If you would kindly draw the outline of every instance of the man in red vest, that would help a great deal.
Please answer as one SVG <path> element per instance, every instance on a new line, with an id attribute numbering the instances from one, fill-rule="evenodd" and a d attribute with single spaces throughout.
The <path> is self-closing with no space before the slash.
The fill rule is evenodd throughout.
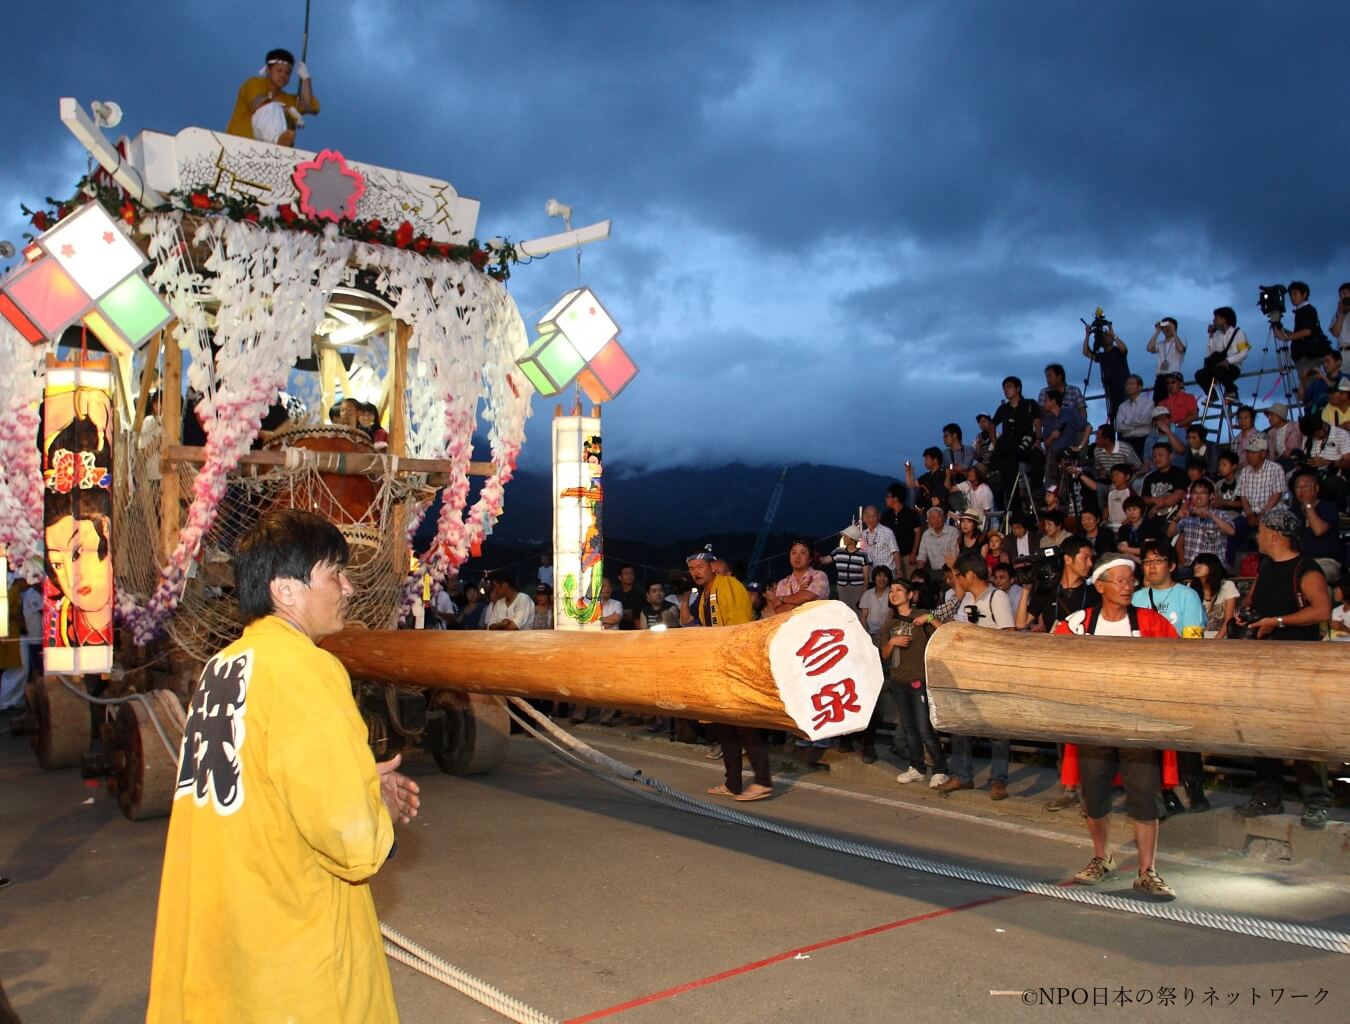
<path id="1" fill-rule="evenodd" d="M 1065 783 L 1075 770 L 1087 824 L 1093 845 L 1093 858 L 1074 878 L 1075 883 L 1093 886 L 1117 867 L 1107 849 L 1108 821 L 1117 773 L 1124 782 L 1127 812 L 1132 821 L 1139 861 L 1138 874 L 1132 888 L 1152 900 L 1172 901 L 1176 894 L 1154 870 L 1161 810 L 1158 803 L 1162 782 L 1159 752 L 1155 750 L 1103 745 L 1069 744 L 1064 759 Z M 1101 597 L 1101 607 L 1076 611 L 1056 625 L 1054 634 L 1176 638 L 1176 631 L 1165 617 L 1147 608 L 1134 608 L 1131 603 L 1135 586 L 1135 562 L 1126 556 L 1111 553 L 1098 559 L 1088 580 Z"/>

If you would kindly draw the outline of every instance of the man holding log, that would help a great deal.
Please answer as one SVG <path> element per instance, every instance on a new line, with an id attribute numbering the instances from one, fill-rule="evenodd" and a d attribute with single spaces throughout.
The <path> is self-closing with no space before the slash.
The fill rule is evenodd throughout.
<path id="1" fill-rule="evenodd" d="M 682 626 L 718 626 L 748 623 L 754 619 L 748 590 L 734 576 L 717 574 L 713 568 L 719 560 L 708 548 L 690 556 L 687 562 L 690 577 L 694 585 L 681 608 Z M 721 746 L 725 772 L 725 782 L 706 790 L 711 795 L 732 797 L 741 802 L 765 799 L 773 794 L 769 760 L 760 729 L 713 722 L 709 728 L 710 737 Z M 754 783 L 746 789 L 742 784 L 742 752 L 754 771 Z"/>
<path id="2" fill-rule="evenodd" d="M 1175 899 L 1175 891 L 1163 881 L 1155 869 L 1160 813 L 1159 798 L 1162 782 L 1159 754 L 1157 750 L 1083 744 L 1068 744 L 1065 753 L 1066 786 L 1075 772 L 1094 853 L 1090 862 L 1073 877 L 1078 884 L 1095 885 L 1116 869 L 1116 862 L 1107 849 L 1108 821 L 1117 773 L 1124 781 L 1127 812 L 1132 821 L 1139 859 L 1138 872 L 1133 888 L 1151 900 L 1166 901 Z M 1174 638 L 1178 635 L 1166 618 L 1152 609 L 1134 607 L 1135 564 L 1132 558 L 1115 553 L 1099 558 L 1088 580 L 1102 598 L 1100 607 L 1076 611 L 1057 624 L 1053 634 Z"/>

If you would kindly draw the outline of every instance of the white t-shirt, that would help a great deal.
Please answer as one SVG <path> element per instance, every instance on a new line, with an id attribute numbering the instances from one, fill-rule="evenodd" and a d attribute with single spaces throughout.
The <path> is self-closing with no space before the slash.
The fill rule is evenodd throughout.
<path id="1" fill-rule="evenodd" d="M 1133 494 L 1129 487 L 1121 489 L 1111 489 L 1107 496 L 1107 510 L 1106 521 L 1112 528 L 1119 528 L 1127 519 L 1123 503 Z"/>
<path id="2" fill-rule="evenodd" d="M 1128 614 L 1117 621 L 1110 621 L 1101 616 L 1100 612 L 1097 612 L 1094 619 L 1094 636 L 1115 636 L 1128 637 L 1132 636 L 1130 624 L 1130 619 Z"/>
<path id="3" fill-rule="evenodd" d="M 533 618 L 533 602 L 529 595 L 518 591 L 516 595 L 509 603 L 504 599 L 498 599 L 490 604 L 483 618 L 483 628 L 487 628 L 495 623 L 510 618 L 515 624 L 517 629 L 529 629 Z"/>
<path id="4" fill-rule="evenodd" d="M 969 507 L 980 509 L 987 513 L 992 512 L 995 506 L 995 501 L 993 491 L 987 483 L 982 483 L 975 487 L 965 480 L 955 485 L 954 489 L 966 495 Z"/>
<path id="5" fill-rule="evenodd" d="M 1014 614 L 1008 595 L 991 585 L 977 601 L 972 592 L 968 591 L 964 594 L 953 619 L 957 622 L 970 622 L 966 608 L 975 606 L 981 615 L 975 623 L 983 628 L 1006 629 L 1015 627 Z"/>
<path id="6" fill-rule="evenodd" d="M 864 592 L 858 603 L 859 608 L 867 612 L 866 627 L 870 635 L 877 635 L 885 618 L 888 605 L 888 592 L 884 591 L 879 594 L 873 586 Z"/>
<path id="7" fill-rule="evenodd" d="M 1160 336 L 1155 343 L 1157 351 L 1157 375 L 1180 372 L 1182 368 L 1186 343 L 1179 335 L 1169 339 L 1165 336 Z"/>
<path id="8" fill-rule="evenodd" d="M 623 605 L 618 601 L 614 599 L 610 599 L 602 602 L 601 614 L 602 620 L 616 614 L 622 617 L 623 611 Z M 612 624 L 604 624 L 603 628 L 608 630 L 612 629 L 616 630 L 620 628 L 621 618 L 620 620 Z"/>

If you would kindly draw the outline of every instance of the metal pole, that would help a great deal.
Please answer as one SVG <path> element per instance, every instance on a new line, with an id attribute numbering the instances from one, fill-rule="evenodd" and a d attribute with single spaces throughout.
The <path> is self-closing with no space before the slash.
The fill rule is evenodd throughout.
<path id="1" fill-rule="evenodd" d="M 302 42 L 302 51 L 300 59 L 303 63 L 307 58 L 307 50 L 310 16 L 310 0 L 306 0 L 305 7 L 304 30 Z"/>

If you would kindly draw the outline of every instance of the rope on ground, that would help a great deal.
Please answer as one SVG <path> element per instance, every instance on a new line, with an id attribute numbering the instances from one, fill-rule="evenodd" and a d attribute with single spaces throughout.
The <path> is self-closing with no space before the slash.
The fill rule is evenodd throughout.
<path id="1" fill-rule="evenodd" d="M 389 957 L 454 989 L 503 1016 L 520 1024 L 559 1024 L 559 1020 L 532 1008 L 442 959 L 387 925 L 381 924 L 385 952 Z"/>
<path id="2" fill-rule="evenodd" d="M 1170 904 L 1149 903 L 1075 887 L 1068 887 L 986 871 L 844 839 L 711 804 L 686 795 L 639 771 L 597 751 L 558 727 L 522 699 L 502 699 L 510 717 L 564 761 L 621 790 L 677 810 L 753 828 L 813 846 L 921 872 L 1174 922 L 1299 945 L 1341 954 L 1350 954 L 1350 934 L 1289 922 L 1191 909 Z M 641 783 L 644 788 L 634 788 L 633 783 Z"/>
<path id="3" fill-rule="evenodd" d="M 134 693 L 115 698 L 97 698 L 74 686 L 63 676 L 56 676 L 61 684 L 73 694 L 89 703 L 100 706 L 118 705 L 138 700 L 144 708 L 154 729 L 171 761 L 176 765 L 178 761 L 178 749 L 171 743 L 160 722 L 152 702 L 146 694 Z"/>

